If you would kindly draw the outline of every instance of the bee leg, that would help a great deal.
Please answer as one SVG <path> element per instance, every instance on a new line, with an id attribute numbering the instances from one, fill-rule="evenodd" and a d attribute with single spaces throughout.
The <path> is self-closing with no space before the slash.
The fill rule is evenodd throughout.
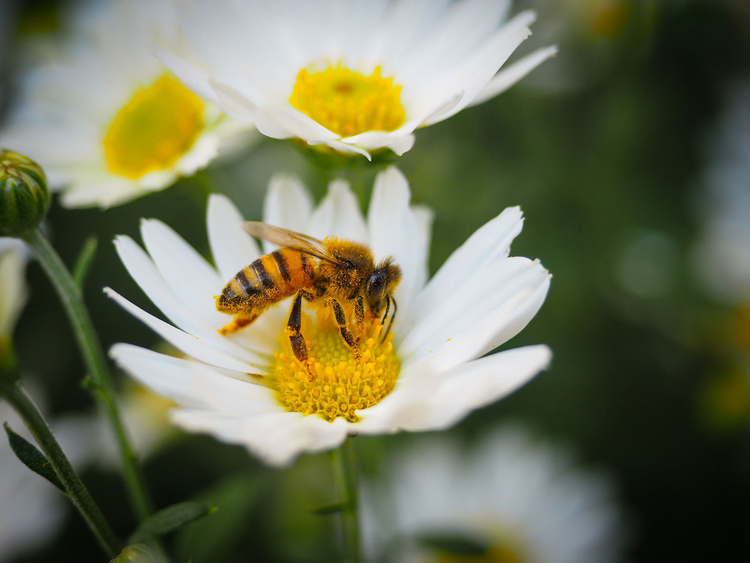
<path id="1" fill-rule="evenodd" d="M 386 335 L 385 328 L 384 330 L 386 320 L 388 316 L 390 310 L 391 298 L 390 296 L 386 296 L 386 304 L 385 311 L 382 318 L 380 322 L 381 324 L 381 337 L 380 342 L 382 343 L 385 339 Z"/>
<path id="2" fill-rule="evenodd" d="M 286 330 L 289 338 L 292 350 L 297 360 L 304 366 L 313 380 L 314 376 L 309 365 L 308 358 L 308 351 L 305 339 L 301 333 L 301 316 L 302 292 L 298 292 L 294 300 L 291 312 L 288 321 Z"/>
<path id="3" fill-rule="evenodd" d="M 355 301 L 355 318 L 357 330 L 356 344 L 358 345 L 361 341 L 365 331 L 365 314 L 363 298 L 360 294 Z"/>
<path id="4" fill-rule="evenodd" d="M 383 341 L 385 340 L 390 332 L 397 313 L 397 303 L 394 297 L 389 297 L 387 308 L 387 310 L 390 305 L 391 300 L 393 304 L 393 314 L 392 314 L 387 328 L 383 334 Z M 385 315 L 384 318 L 385 321 Z"/>
<path id="5" fill-rule="evenodd" d="M 221 335 L 226 335 L 236 331 L 252 323 L 259 315 L 235 315 L 231 322 L 218 330 Z"/>
<path id="6" fill-rule="evenodd" d="M 361 361 L 361 355 L 354 339 L 348 327 L 347 319 L 342 306 L 335 298 L 327 298 L 326 303 L 333 311 L 335 320 L 339 328 L 343 340 L 352 351 L 357 361 Z"/>

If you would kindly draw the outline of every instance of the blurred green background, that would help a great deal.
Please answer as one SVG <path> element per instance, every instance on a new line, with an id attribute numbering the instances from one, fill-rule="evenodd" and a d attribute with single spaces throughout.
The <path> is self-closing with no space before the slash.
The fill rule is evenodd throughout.
<path id="1" fill-rule="evenodd" d="M 747 556 L 750 495 L 750 444 L 747 387 L 731 388 L 731 400 L 721 400 L 723 375 L 742 368 L 747 355 L 735 328 L 742 309 L 714 302 L 698 284 L 689 258 L 703 222 L 699 194 L 705 189 L 706 145 L 724 106 L 727 89 L 750 70 L 750 6 L 746 0 L 638 0 L 619 2 L 620 12 L 598 13 L 595 0 L 538 0 L 539 21 L 521 53 L 556 41 L 561 53 L 508 93 L 439 125 L 418 132 L 416 147 L 397 162 L 411 182 L 414 202 L 429 205 L 436 215 L 430 265 L 433 272 L 472 232 L 507 206 L 521 205 L 526 217 L 525 230 L 513 245 L 513 254 L 540 258 L 554 276 L 548 300 L 530 326 L 506 346 L 546 342 L 554 351 L 553 367 L 511 397 L 474 414 L 450 431 L 470 441 L 504 419 L 525 422 L 542 437 L 571 446 L 585 464 L 604 469 L 613 477 L 631 524 L 628 558 L 633 561 L 741 561 Z M 331 500 L 327 455 L 304 457 L 286 471 L 267 470 L 240 448 L 223 445 L 208 437 L 181 434 L 146 460 L 145 470 L 158 506 L 199 497 L 221 506 L 220 512 L 171 539 L 179 553 L 192 554 L 194 563 L 225 561 L 330 561 L 337 555 L 335 521 L 310 515 L 309 506 Z M 271 174 L 283 169 L 300 174 L 320 198 L 330 173 L 313 167 L 291 143 L 264 139 L 247 155 L 208 170 L 165 191 L 110 210 L 68 211 L 54 204 L 49 217 L 49 234 L 65 260 L 72 264 L 89 233 L 99 236 L 99 249 L 86 285 L 87 300 L 106 347 L 118 340 L 157 347 L 157 337 L 102 295 L 101 288 L 109 285 L 151 311 L 155 310 L 125 272 L 110 241 L 121 232 L 137 238 L 140 217 L 159 217 L 207 255 L 205 204 L 210 189 L 228 194 L 249 219 L 261 219 L 262 200 Z M 42 383 L 55 416 L 91 410 L 91 400 L 79 384 L 84 370 L 61 308 L 37 264 L 28 271 L 32 295 L 17 332 L 18 351 L 26 372 Z M 70 509 L 63 531 L 51 545 L 17 562 L 97 561 L 100 555 L 81 519 Z M 91 468 L 83 476 L 120 532 L 127 533 L 133 524 L 118 474 Z M 359 438 L 368 469 L 385 460 L 394 446 L 420 437 Z M 23 2 L 17 30 L 56 8 L 55 2 Z M 13 65 L 3 79 L 13 83 Z"/>

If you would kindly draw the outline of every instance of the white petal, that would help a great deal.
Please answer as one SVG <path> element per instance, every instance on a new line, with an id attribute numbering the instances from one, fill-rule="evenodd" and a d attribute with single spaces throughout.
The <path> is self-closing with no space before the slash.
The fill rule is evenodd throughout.
<path id="1" fill-rule="evenodd" d="M 309 193 L 297 176 L 284 173 L 277 173 L 272 177 L 264 203 L 263 220 L 267 223 L 290 230 L 308 234 L 310 218 L 313 207 L 313 202 Z M 264 240 L 263 245 L 265 253 L 272 253 L 276 246 Z"/>
<path id="2" fill-rule="evenodd" d="M 312 453 L 336 448 L 346 439 L 351 425 L 340 418 L 330 423 L 314 415 L 304 416 L 299 413 L 284 412 L 239 418 L 210 412 L 183 409 L 172 412 L 173 422 L 189 431 L 209 433 L 226 442 L 243 445 L 268 464 L 276 466 L 285 466 L 291 463 L 295 457 L 303 453 Z"/>
<path id="3" fill-rule="evenodd" d="M 213 194 L 209 197 L 207 213 L 207 226 L 209 242 L 214 260 L 223 281 L 228 282 L 246 265 L 251 263 L 261 255 L 255 240 L 243 230 L 244 219 L 233 203 L 224 195 Z"/>
<path id="4" fill-rule="evenodd" d="M 238 118 L 252 121 L 261 133 L 271 138 L 284 139 L 289 138 L 295 135 L 259 109 L 256 104 L 251 101 L 235 88 L 209 78 L 209 85 L 215 94 L 219 104 L 228 115 Z"/>
<path id="5" fill-rule="evenodd" d="M 451 304 L 452 310 L 444 316 L 437 310 L 431 326 L 428 318 L 421 322 L 409 335 L 399 353 L 405 360 L 404 367 L 418 366 L 435 371 L 443 371 L 464 362 L 480 357 L 514 336 L 527 325 L 541 307 L 548 291 L 550 282 L 549 273 L 537 261 L 532 262 L 524 258 L 511 258 L 504 262 L 502 267 L 477 283 L 469 282 L 465 293 L 462 289 L 454 299 L 456 303 Z"/>
<path id="6" fill-rule="evenodd" d="M 356 429 L 365 434 L 399 431 L 397 430 L 420 431 L 444 429 L 456 423 L 472 411 L 494 402 L 514 391 L 548 366 L 551 359 L 551 352 L 548 347 L 541 345 L 514 349 L 498 353 L 458 367 L 442 376 L 423 377 L 423 385 L 406 387 L 402 391 L 396 390 L 374 407 L 357 412 L 362 418 Z"/>
<path id="7" fill-rule="evenodd" d="M 327 195 L 311 215 L 309 226 L 309 235 L 321 239 L 332 236 L 367 244 L 368 240 L 367 230 L 358 200 L 351 190 L 348 183 L 342 180 L 334 180 L 329 186 Z"/>
<path id="8" fill-rule="evenodd" d="M 528 27 L 534 20 L 535 16 L 533 12 L 523 12 L 515 17 L 499 30 L 474 53 L 471 58 L 460 65 L 455 71 L 441 74 L 426 82 L 421 90 L 427 95 L 430 91 L 443 92 L 464 92 L 463 99 L 450 110 L 434 116 L 425 122 L 428 126 L 453 116 L 467 106 L 490 80 L 515 50 L 530 34 Z"/>
<path id="9" fill-rule="evenodd" d="M 105 288 L 104 292 L 124 309 L 142 322 L 183 353 L 205 363 L 226 369 L 246 374 L 255 373 L 262 373 L 261 367 L 241 361 L 218 350 L 213 346 L 196 337 L 186 333 L 151 315 L 133 304 L 109 288 Z"/>
<path id="10" fill-rule="evenodd" d="M 410 134 L 389 144 L 387 148 L 391 149 L 396 155 L 401 156 L 413 148 L 416 139 L 414 135 Z"/>
<path id="11" fill-rule="evenodd" d="M 548 47 L 539 49 L 497 73 L 493 79 L 488 83 L 470 103 L 468 107 L 480 104 L 496 96 L 510 88 L 547 59 L 556 55 L 558 50 L 557 47 Z"/>
<path id="12" fill-rule="evenodd" d="M 110 351 L 110 355 L 117 364 L 130 375 L 158 394 L 173 400 L 182 406 L 201 409 L 208 409 L 237 416 L 282 411 L 275 397 L 272 389 L 248 381 L 243 381 L 230 377 L 204 364 L 197 362 L 165 355 L 143 348 L 127 344 L 115 344 Z"/>
<path id="13" fill-rule="evenodd" d="M 227 317 L 215 309 L 214 296 L 220 293 L 227 280 L 222 280 L 206 260 L 172 229 L 159 220 L 143 220 L 141 224 L 141 234 L 146 247 L 163 278 L 182 301 L 211 326 L 220 327 Z"/>
<path id="14" fill-rule="evenodd" d="M 189 334 L 236 358 L 249 363 L 265 362 L 265 355 L 273 352 L 261 342 L 253 343 L 253 347 L 248 348 L 240 345 L 234 340 L 220 335 L 216 330 L 223 324 L 212 324 L 212 319 L 202 319 L 190 308 L 177 298 L 146 253 L 129 237 L 120 236 L 115 239 L 115 245 L 119 256 L 131 276 L 156 306 L 178 327 Z M 220 322 L 225 324 L 229 317 L 223 317 Z"/>
<path id="15" fill-rule="evenodd" d="M 407 319 L 414 297 L 425 277 L 424 270 L 427 258 L 427 249 L 422 238 L 419 225 L 409 206 L 411 196 L 407 180 L 397 168 L 391 167 L 376 177 L 368 213 L 369 240 L 377 261 L 392 255 L 397 264 L 401 266 L 403 273 L 402 279 L 394 295 L 399 307 L 398 319 Z"/>
<path id="16" fill-rule="evenodd" d="M 511 242 L 522 231 L 523 221 L 520 207 L 506 208 L 501 214 L 481 227 L 460 247 L 455 250 L 415 299 L 411 315 L 415 319 L 421 319 L 432 311 L 436 302 L 446 295 L 454 295 L 457 289 L 466 279 L 488 263 L 508 255 Z"/>
<path id="17" fill-rule="evenodd" d="M 156 56 L 190 89 L 197 95 L 214 103 L 219 104 L 218 98 L 208 83 L 209 75 L 201 70 L 195 65 L 182 57 L 171 51 L 156 47 L 154 50 Z"/>

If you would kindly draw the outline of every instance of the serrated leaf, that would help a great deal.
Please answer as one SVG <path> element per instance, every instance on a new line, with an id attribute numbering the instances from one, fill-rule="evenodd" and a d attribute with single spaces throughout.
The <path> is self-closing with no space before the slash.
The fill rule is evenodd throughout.
<path id="1" fill-rule="evenodd" d="M 168 533 L 187 523 L 194 521 L 204 516 L 210 512 L 209 507 L 202 503 L 193 501 L 186 501 L 171 506 L 156 512 L 147 518 L 128 539 L 129 544 L 140 543 L 153 537 L 157 537 Z"/>
<path id="2" fill-rule="evenodd" d="M 317 507 L 311 507 L 310 511 L 317 515 L 322 516 L 326 516 L 331 515 L 338 514 L 347 510 L 348 508 L 348 503 L 335 503 L 324 505 Z"/>
<path id="3" fill-rule="evenodd" d="M 73 277 L 76 284 L 79 289 L 82 290 L 87 275 L 95 257 L 98 244 L 98 240 L 96 236 L 92 236 L 87 238 L 77 258 L 73 271 Z"/>
<path id="4" fill-rule="evenodd" d="M 11 448 L 19 460 L 31 470 L 47 480 L 63 492 L 66 492 L 64 487 L 60 481 L 51 464 L 44 454 L 24 438 L 13 431 L 6 422 L 4 427 L 7 434 Z"/>

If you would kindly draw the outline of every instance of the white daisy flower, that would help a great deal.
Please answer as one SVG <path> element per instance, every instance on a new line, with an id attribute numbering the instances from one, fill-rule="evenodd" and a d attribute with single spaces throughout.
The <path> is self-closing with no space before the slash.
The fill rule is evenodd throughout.
<path id="1" fill-rule="evenodd" d="M 606 563 L 621 560 L 623 517 L 616 504 L 610 483 L 604 476 L 574 468 L 566 451 L 534 441 L 522 428 L 514 427 L 495 431 L 481 440 L 468 452 L 456 442 L 437 436 L 424 439 L 392 459 L 386 479 L 364 488 L 364 536 L 368 551 L 375 557 L 387 555 L 385 560 L 396 563 L 458 563 L 462 562 L 553 563 Z M 476 551 L 471 557 L 439 550 L 440 539 Z"/>
<path id="2" fill-rule="evenodd" d="M 555 52 L 555 48 L 542 48 L 498 73 L 518 45 L 528 37 L 535 14 L 526 11 L 507 21 L 510 0 L 402 0 L 320 1 L 282 0 L 274 2 L 185 2 L 180 14 L 184 33 L 201 60 L 162 50 L 159 57 L 195 92 L 221 105 L 228 114 L 254 122 L 260 132 L 276 139 L 297 138 L 306 143 L 346 153 L 369 154 L 387 148 L 400 155 L 412 148 L 415 129 L 445 120 L 465 108 L 486 101 L 509 88 Z"/>
<path id="3" fill-rule="evenodd" d="M 153 55 L 152 46 L 180 47 L 173 2 L 169 0 L 133 0 L 128 2 L 86 2 L 72 13 L 68 37 L 57 44 L 53 56 L 32 67 L 22 77 L 17 106 L 11 107 L 5 129 L 0 132 L 0 144 L 31 155 L 46 171 L 51 189 L 63 189 L 62 203 L 68 207 L 112 206 L 169 186 L 179 177 L 188 176 L 207 165 L 219 152 L 248 140 L 248 125 L 225 118 L 217 106 L 202 99 L 187 88 Z"/>
<path id="4" fill-rule="evenodd" d="M 6 344 L 12 339 L 13 332 L 21 312 L 26 302 L 28 293 L 25 276 L 25 269 L 28 258 L 28 253 L 23 242 L 16 239 L 8 238 L 0 238 L 0 354 L 2 354 Z"/>
<path id="5" fill-rule="evenodd" d="M 109 295 L 190 359 L 175 358 L 127 344 L 116 344 L 110 353 L 120 366 L 138 381 L 183 406 L 172 413 L 173 422 L 190 431 L 210 433 L 227 442 L 242 444 L 272 465 L 287 464 L 298 454 L 336 448 L 351 434 L 374 434 L 441 429 L 452 425 L 469 413 L 510 393 L 546 367 L 552 352 L 544 345 L 509 350 L 480 358 L 522 330 L 541 306 L 549 289 L 550 275 L 538 261 L 508 256 L 510 242 L 522 229 L 520 209 L 510 207 L 479 230 L 451 256 L 435 276 L 427 282 L 427 263 L 431 212 L 421 207 L 410 207 L 410 191 L 404 176 L 394 167 L 378 175 L 366 220 L 346 182 L 333 181 L 325 198 L 315 209 L 306 189 L 290 176 L 276 176 L 265 201 L 265 222 L 318 238 L 337 237 L 368 244 L 377 259 L 392 256 L 402 269 L 402 280 L 394 294 L 399 310 L 388 338 L 382 338 L 380 319 L 368 318 L 357 362 L 324 308 L 305 313 L 301 327 L 309 352 L 311 373 L 292 354 L 286 327 L 289 311 L 288 300 L 264 313 L 250 326 L 224 336 L 218 331 L 232 319 L 216 310 L 214 299 L 239 270 L 262 255 L 256 243 L 243 229 L 244 219 L 224 196 L 212 195 L 208 208 L 208 232 L 215 268 L 166 225 L 156 220 L 143 220 L 141 232 L 147 253 L 128 237 L 120 236 L 114 242 L 127 270 L 174 326 L 154 317 L 108 288 Z M 274 249 L 266 242 L 264 252 Z"/>

